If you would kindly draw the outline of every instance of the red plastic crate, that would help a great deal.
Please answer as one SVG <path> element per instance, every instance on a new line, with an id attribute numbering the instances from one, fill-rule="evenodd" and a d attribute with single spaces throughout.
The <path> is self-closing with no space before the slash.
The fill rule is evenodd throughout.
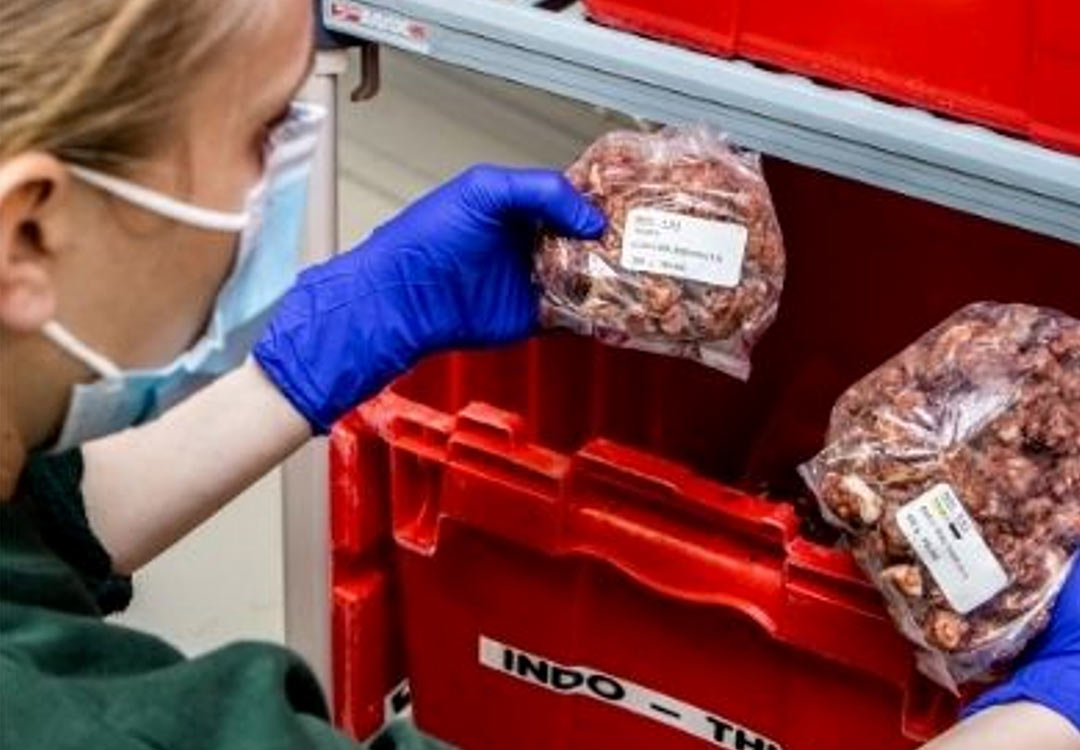
<path id="1" fill-rule="evenodd" d="M 386 447 L 354 413 L 336 425 L 330 440 L 331 502 L 331 632 L 335 722 L 358 740 L 371 736 L 399 711 L 406 695 L 399 598 L 389 530 Z"/>
<path id="2" fill-rule="evenodd" d="M 601 22 L 727 56 L 737 55 L 959 117 L 1019 133 L 1049 145 L 1080 153 L 1080 99 L 1074 91 L 1080 78 L 1080 5 L 1073 0 L 835 0 L 811 3 L 782 0 L 586 0 L 590 15 Z"/>
<path id="3" fill-rule="evenodd" d="M 585 338 L 555 333 L 510 349 L 433 357 L 362 410 L 384 439 L 372 444 L 359 481 L 375 495 L 392 497 L 410 676 L 420 727 L 468 750 L 603 747 L 701 747 L 702 740 L 672 725 L 676 719 L 642 702 L 642 696 L 736 742 L 735 724 L 770 739 L 787 750 L 884 750 L 911 747 L 952 720 L 955 705 L 913 672 L 910 650 L 885 617 L 879 599 L 844 555 L 800 538 L 790 507 L 762 499 L 766 495 L 796 498 L 805 494 L 793 468 L 820 447 L 832 402 L 847 386 L 955 309 L 977 298 L 1028 301 L 1080 314 L 1080 248 L 779 161 L 767 160 L 765 167 L 788 247 L 789 271 L 779 318 L 756 352 L 752 379 L 744 384 L 689 362 L 601 346 Z M 513 648 L 511 667 L 533 677 L 527 681 L 480 663 L 482 635 L 494 666 L 505 656 L 499 643 Z M 618 692 L 605 678 L 614 678 L 637 698 L 641 714 L 611 705 L 602 692 Z M 546 659 L 546 678 L 577 691 L 568 696 L 540 685 Z"/>
<path id="4" fill-rule="evenodd" d="M 459 412 L 448 432 L 445 418 L 391 394 L 365 408 L 385 425 L 390 442 L 395 522 L 407 613 L 407 645 L 417 721 L 424 730 L 463 748 L 698 748 L 704 739 L 721 748 L 832 750 L 909 748 L 951 723 L 956 711 L 952 698 L 915 673 L 910 650 L 885 616 L 876 593 L 864 582 L 847 554 L 799 540 L 792 507 L 738 493 L 695 475 L 677 464 L 600 439 L 568 457 L 525 441 L 519 417 L 478 403 Z"/>

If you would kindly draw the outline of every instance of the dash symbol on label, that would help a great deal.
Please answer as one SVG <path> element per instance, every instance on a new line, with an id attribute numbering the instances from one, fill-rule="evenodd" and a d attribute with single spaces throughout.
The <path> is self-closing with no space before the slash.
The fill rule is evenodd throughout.
<path id="1" fill-rule="evenodd" d="M 656 712 L 661 713 L 676 719 L 681 719 L 682 715 L 678 712 L 665 706 L 658 704 L 654 702 L 650 702 L 649 707 Z"/>

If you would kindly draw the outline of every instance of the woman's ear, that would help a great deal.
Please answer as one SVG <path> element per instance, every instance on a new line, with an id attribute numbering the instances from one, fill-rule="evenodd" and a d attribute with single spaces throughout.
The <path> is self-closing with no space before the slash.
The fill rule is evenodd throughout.
<path id="1" fill-rule="evenodd" d="M 51 155 L 40 152 L 28 152 L 0 163 L 0 328 L 16 333 L 27 333 L 39 330 L 56 312 L 55 263 L 68 235 L 68 221 L 63 208 L 68 196 L 69 176 L 62 163 Z"/>

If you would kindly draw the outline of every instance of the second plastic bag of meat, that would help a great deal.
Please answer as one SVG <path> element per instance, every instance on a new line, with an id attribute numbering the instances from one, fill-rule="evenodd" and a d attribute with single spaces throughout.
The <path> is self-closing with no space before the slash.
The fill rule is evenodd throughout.
<path id="1" fill-rule="evenodd" d="M 544 290 L 543 314 L 545 325 L 569 328 L 612 344 L 693 359 L 745 380 L 749 376 L 751 348 L 775 318 L 784 277 L 785 257 L 780 231 L 757 155 L 734 149 L 721 134 L 705 126 L 668 128 L 653 134 L 619 131 L 601 137 L 567 171 L 568 178 L 606 213 L 610 226 L 600 241 L 580 241 L 551 236 L 544 237 L 537 258 L 537 273 Z"/>
<path id="2" fill-rule="evenodd" d="M 951 690 L 968 681 L 993 677 L 1043 628 L 1080 546 L 1080 322 L 1058 311 L 1017 304 L 975 303 L 963 308 L 847 391 L 834 406 L 825 449 L 801 469 L 828 519 L 845 529 L 856 558 L 884 594 L 900 630 L 921 648 L 918 660 L 923 671 Z"/>

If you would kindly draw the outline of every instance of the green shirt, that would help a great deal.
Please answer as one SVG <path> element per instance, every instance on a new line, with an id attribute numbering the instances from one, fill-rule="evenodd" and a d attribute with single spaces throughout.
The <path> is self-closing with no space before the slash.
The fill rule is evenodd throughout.
<path id="1" fill-rule="evenodd" d="M 0 748 L 61 750 L 163 750 L 237 748 L 356 748 L 355 744 L 329 727 L 325 702 L 313 676 L 295 654 L 272 644 L 238 643 L 190 660 L 159 638 L 103 621 L 103 616 L 127 605 L 131 595 L 130 581 L 113 574 L 108 555 L 89 529 L 81 497 L 82 457 L 77 451 L 60 456 L 34 459 L 25 469 L 12 502 L 0 506 Z"/>

